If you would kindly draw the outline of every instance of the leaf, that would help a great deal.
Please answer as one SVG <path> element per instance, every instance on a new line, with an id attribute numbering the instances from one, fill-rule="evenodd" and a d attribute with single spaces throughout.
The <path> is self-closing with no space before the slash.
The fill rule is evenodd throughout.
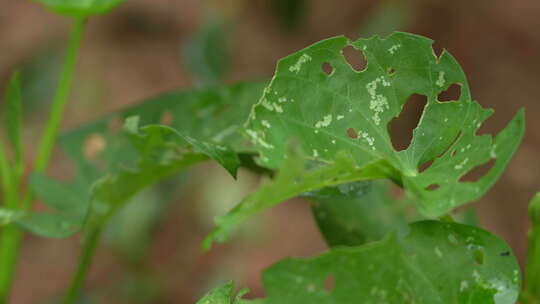
<path id="1" fill-rule="evenodd" d="M 241 297 L 249 291 L 246 289 L 241 290 L 236 296 L 233 295 L 234 283 L 230 282 L 226 284 L 216 288 L 212 290 L 195 304 L 236 304 L 247 303 L 239 298 Z"/>
<path id="2" fill-rule="evenodd" d="M 363 36 L 369 36 L 378 35 L 385 36 L 394 33 L 392 32 L 406 29 L 412 22 L 415 18 L 415 12 L 417 9 L 415 1 L 386 0 L 381 2 L 368 17 L 361 27 L 361 32 Z"/>
<path id="3" fill-rule="evenodd" d="M 312 210 L 318 226 L 327 243 L 330 247 L 341 246 L 358 246 L 368 242 L 382 239 L 388 232 L 396 230 L 403 234 L 408 230 L 407 223 L 413 217 L 406 212 L 404 202 L 395 200 L 390 197 L 388 183 L 381 181 L 370 181 L 366 182 L 357 182 L 330 187 L 303 194 L 303 196 L 312 202 Z"/>
<path id="4" fill-rule="evenodd" d="M 23 170 L 22 165 L 22 148 L 21 139 L 22 111 L 21 82 L 21 77 L 20 72 L 16 72 L 11 78 L 9 82 L 5 97 L 5 101 L 4 120 L 8 138 L 13 148 L 15 155 L 15 162 L 17 165 L 17 174 L 21 175 Z"/>
<path id="5" fill-rule="evenodd" d="M 287 143 L 294 138 L 312 159 L 332 165 L 338 152 L 342 151 L 353 158 L 356 166 L 361 168 L 376 161 L 385 163 L 400 173 L 395 180 L 416 197 L 416 206 L 423 215 L 430 217 L 441 216 L 456 207 L 479 198 L 491 187 L 503 171 L 520 142 L 524 131 L 524 112 L 520 111 L 502 132 L 494 138 L 489 135 L 477 135 L 478 128 L 493 113 L 472 100 L 464 73 L 454 58 L 446 51 L 436 58 L 431 47 L 432 40 L 419 36 L 398 32 L 384 39 L 377 37 L 350 42 L 345 36 L 326 39 L 279 61 L 275 76 L 252 111 L 245 131 L 261 154 L 259 162 L 268 168 L 279 169 L 286 161 Z M 387 128 L 388 123 L 399 114 L 408 97 L 415 93 L 427 96 L 427 102 L 419 124 L 414 131 L 412 141 L 407 149 L 400 151 L 394 149 Z M 348 45 L 362 51 L 368 62 L 367 68 L 359 72 L 353 70 L 340 52 Z M 489 172 L 475 182 L 461 182 L 460 178 L 475 167 L 486 163 L 494 158 L 495 162 Z M 448 102 L 437 101 L 437 95 L 455 83 L 462 85 L 459 100 Z M 326 62 L 333 66 L 333 72 L 328 76 L 321 67 Z M 432 165 L 421 173 L 419 167 L 431 161 Z"/>
<path id="6" fill-rule="evenodd" d="M 125 1 L 126 0 L 33 0 L 40 3 L 41 3 L 51 10 L 57 13 L 74 17 L 84 17 L 92 15 L 108 13 L 111 10 Z"/>
<path id="7" fill-rule="evenodd" d="M 318 303 L 417 303 L 471 303 L 480 304 L 484 303 L 511 304 L 516 302 L 520 286 L 519 268 L 515 257 L 506 243 L 488 232 L 481 229 L 460 224 L 434 221 L 423 221 L 411 224 L 409 234 L 402 239 L 392 234 L 383 240 L 358 247 L 336 247 L 324 254 L 313 258 L 287 258 L 272 266 L 263 273 L 263 281 L 267 296 L 261 303 L 275 304 Z"/>
<path id="8" fill-rule="evenodd" d="M 217 17 L 214 17 L 202 27 L 200 31 L 186 43 L 183 56 L 187 66 L 201 84 L 214 84 L 219 82 L 229 67 L 230 59 L 227 26 L 224 21 Z"/>
<path id="9" fill-rule="evenodd" d="M 386 167 L 378 161 L 362 168 L 356 167 L 353 160 L 346 154 L 337 154 L 335 163 L 325 166 L 317 166 L 312 162 L 307 162 L 301 152 L 291 149 L 286 160 L 275 179 L 263 185 L 256 191 L 248 196 L 239 204 L 225 215 L 216 219 L 217 228 L 204 240 L 203 249 L 209 249 L 213 241 L 224 242 L 236 226 L 251 216 L 293 197 L 305 192 L 353 181 L 381 178 L 389 174 Z"/>
<path id="10" fill-rule="evenodd" d="M 220 162 L 233 177 L 240 163 L 237 152 L 250 153 L 251 149 L 240 136 L 234 136 L 238 127 L 245 119 L 253 102 L 262 90 L 264 83 L 246 83 L 234 85 L 183 91 L 176 91 L 152 98 L 143 103 L 86 125 L 65 134 L 60 138 L 61 145 L 77 165 L 77 179 L 72 183 L 60 183 L 42 175 L 33 175 L 30 186 L 53 211 L 48 217 L 59 228 L 66 227 L 65 232 L 58 229 L 56 237 L 63 237 L 74 233 L 72 227 L 77 217 L 79 228 L 87 221 L 89 226 L 102 224 L 137 193 L 144 188 L 182 170 L 191 164 L 212 158 Z M 40 219 L 32 225 L 27 218 L 24 227 L 37 234 L 50 237 L 53 225 Z M 110 128 L 125 118 L 126 126 L 119 132 Z M 77 216 L 74 211 L 81 212 L 90 209 L 90 214 L 85 213 L 83 218 Z M 171 127 L 155 125 L 161 123 L 169 123 Z M 65 220 L 69 221 L 70 225 L 60 225 Z M 43 224 L 43 230 L 38 229 Z"/>

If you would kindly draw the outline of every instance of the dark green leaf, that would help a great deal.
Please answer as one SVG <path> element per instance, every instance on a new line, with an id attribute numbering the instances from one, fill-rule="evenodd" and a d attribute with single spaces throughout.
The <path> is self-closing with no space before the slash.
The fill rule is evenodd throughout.
<path id="1" fill-rule="evenodd" d="M 103 14 L 107 13 L 111 10 L 126 0 L 33 0 L 43 4 L 51 10 L 60 14 L 76 17 L 82 17 L 99 14 Z"/>
<path id="2" fill-rule="evenodd" d="M 403 233 L 407 230 L 407 224 L 413 217 L 407 214 L 404 202 L 393 200 L 389 193 L 389 183 L 381 181 L 359 182 L 340 185 L 302 194 L 312 202 L 312 209 L 319 228 L 328 245 L 332 247 L 341 245 L 348 246 L 358 246 L 368 242 L 382 239 L 388 232 L 397 230 Z"/>
<path id="3" fill-rule="evenodd" d="M 442 304 L 455 303 L 483 303 L 512 304 L 516 302 L 520 288 L 520 279 L 519 268 L 515 257 L 505 242 L 481 229 L 460 224 L 431 221 L 425 221 L 412 224 L 408 235 L 402 238 L 391 235 L 380 241 L 357 247 L 337 247 L 315 258 L 288 258 L 277 263 L 264 272 L 263 277 L 267 297 L 262 303 L 274 304 L 321 303 L 418 303 Z"/>
<path id="4" fill-rule="evenodd" d="M 199 83 L 208 85 L 218 83 L 226 72 L 230 62 L 228 35 L 225 22 L 221 21 L 214 17 L 210 22 L 206 23 L 198 33 L 188 41 L 184 49 L 184 61 Z"/>

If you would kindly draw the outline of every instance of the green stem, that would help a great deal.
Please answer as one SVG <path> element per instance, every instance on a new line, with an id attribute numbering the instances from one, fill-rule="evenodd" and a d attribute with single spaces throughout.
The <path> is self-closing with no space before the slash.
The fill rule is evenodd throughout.
<path id="1" fill-rule="evenodd" d="M 79 264 L 76 271 L 71 283 L 69 290 L 64 299 L 62 304 L 71 304 L 76 303 L 81 288 L 84 282 L 84 279 L 90 267 L 93 256 L 99 242 L 100 237 L 101 233 L 101 227 L 95 228 L 86 236 L 80 258 L 79 259 Z"/>
<path id="2" fill-rule="evenodd" d="M 51 111 L 38 150 L 35 165 L 35 170 L 42 173 L 47 167 L 57 136 L 72 82 L 74 69 L 82 38 L 86 21 L 86 18 L 76 18 L 74 24 L 70 37 L 63 69 L 53 102 L 51 106 Z M 8 303 L 9 293 L 12 284 L 14 272 L 17 262 L 18 253 L 23 234 L 18 228 L 12 225 L 8 225 L 3 229 L 0 241 L 0 304 Z M 32 191 L 28 191 L 22 201 L 22 206 L 23 210 L 27 210 L 31 208 L 33 197 Z M 20 198 L 20 196 L 5 202 L 7 204 L 16 205 Z"/>
<path id="3" fill-rule="evenodd" d="M 538 304 L 540 303 L 540 191 L 533 199 L 529 207 L 529 215 L 532 225 L 528 235 L 528 246 L 526 267 L 525 274 L 524 299 L 523 303 Z"/>

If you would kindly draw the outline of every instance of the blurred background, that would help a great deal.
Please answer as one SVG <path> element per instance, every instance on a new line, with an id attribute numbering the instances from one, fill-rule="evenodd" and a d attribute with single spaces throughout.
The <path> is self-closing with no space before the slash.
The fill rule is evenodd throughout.
<path id="1" fill-rule="evenodd" d="M 435 40 L 435 52 L 445 48 L 457 58 L 468 76 L 473 97 L 485 107 L 495 108 L 496 114 L 482 127 L 481 132 L 498 132 L 522 106 L 527 110 L 527 131 L 523 144 L 499 182 L 474 208 L 478 209 L 481 225 L 508 241 L 523 264 L 528 224 L 526 213 L 528 201 L 540 187 L 540 121 L 535 118 L 540 112 L 539 94 L 540 80 L 540 2 L 532 0 L 509 1 L 497 0 L 414 0 L 344 0 L 336 1 L 314 0 L 128 0 L 110 14 L 90 19 L 63 128 L 68 129 L 167 90 L 249 80 L 270 79 L 278 59 L 324 38 L 342 34 L 353 39 L 400 30 L 423 35 Z M 326 247 L 318 232 L 308 204 L 296 200 L 280 205 L 240 228 L 240 233 L 230 242 L 203 254 L 199 243 L 212 228 L 212 217 L 222 214 L 261 182 L 248 172 L 241 171 L 239 181 L 235 182 L 221 169 L 209 164 L 203 164 L 141 193 L 114 220 L 108 229 L 88 279 L 84 303 L 193 303 L 210 288 L 231 279 L 251 289 L 250 297 L 263 295 L 260 279 L 260 271 L 286 256 L 307 256 L 322 252 Z M 70 24 L 68 19 L 49 13 L 41 6 L 26 0 L 2 0 L 0 11 L 0 90 L 4 88 L 11 73 L 17 68 L 22 68 L 24 81 L 24 135 L 28 151 L 32 151 L 39 135 L 54 91 Z M 12 304 L 48 303 L 63 293 L 68 283 L 78 258 L 80 239 L 52 240 L 26 236 L 14 288 Z M 398 140 L 406 141 L 419 118 L 421 105 L 407 108 L 396 129 Z M 72 164 L 58 150 L 49 174 L 68 181 L 72 176 Z"/>

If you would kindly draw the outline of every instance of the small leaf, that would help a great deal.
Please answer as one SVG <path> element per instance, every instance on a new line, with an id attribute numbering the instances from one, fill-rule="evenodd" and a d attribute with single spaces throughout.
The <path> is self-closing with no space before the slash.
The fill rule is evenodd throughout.
<path id="1" fill-rule="evenodd" d="M 233 295 L 234 284 L 231 282 L 228 283 L 212 290 L 195 304 L 236 304 L 247 303 L 240 298 L 249 291 L 245 289 L 240 290 L 236 296 Z"/>
<path id="2" fill-rule="evenodd" d="M 49 238 L 65 238 L 71 236 L 79 231 L 80 231 L 83 221 L 80 217 L 73 217 L 58 213 L 43 213 L 31 212 L 26 214 L 14 223 L 23 229 L 37 235 Z"/>
<path id="3" fill-rule="evenodd" d="M 84 17 L 92 15 L 109 13 L 108 12 L 126 0 L 33 0 L 43 4 L 49 9 L 57 13 L 74 17 Z"/>
<path id="4" fill-rule="evenodd" d="M 21 77 L 20 72 L 16 72 L 10 79 L 5 97 L 6 106 L 4 112 L 4 119 L 8 137 L 15 153 L 15 162 L 17 165 L 18 175 L 22 174 L 22 146 L 21 142 L 22 108 L 21 85 Z"/>
<path id="5" fill-rule="evenodd" d="M 417 303 L 439 303 L 512 304 L 516 302 L 520 288 L 519 266 L 515 257 L 506 243 L 488 232 L 477 228 L 455 223 L 446 223 L 435 221 L 423 221 L 410 224 L 410 232 L 403 239 L 391 234 L 383 240 L 358 247 L 337 247 L 322 255 L 312 258 L 288 258 L 277 263 L 264 272 L 263 281 L 267 296 L 261 303 L 289 304 L 306 303 L 314 304 L 325 303 Z M 324 285 L 330 278 L 333 282 L 333 286 Z M 484 258 L 478 264 L 478 254 Z"/>

